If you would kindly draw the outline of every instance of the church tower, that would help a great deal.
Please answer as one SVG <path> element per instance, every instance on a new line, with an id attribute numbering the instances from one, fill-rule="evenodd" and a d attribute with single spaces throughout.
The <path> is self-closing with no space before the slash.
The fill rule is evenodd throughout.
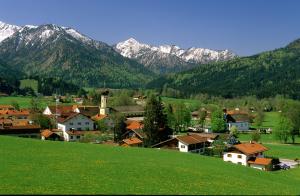
<path id="1" fill-rule="evenodd" d="M 101 94 L 101 99 L 100 114 L 103 115 L 107 115 L 109 112 L 109 108 L 107 108 L 107 101 L 108 95 L 108 91 L 105 91 L 105 92 Z"/>

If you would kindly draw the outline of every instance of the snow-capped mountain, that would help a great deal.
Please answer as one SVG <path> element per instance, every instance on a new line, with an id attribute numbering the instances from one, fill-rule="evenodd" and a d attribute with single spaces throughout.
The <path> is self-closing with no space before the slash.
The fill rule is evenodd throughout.
<path id="1" fill-rule="evenodd" d="M 15 32 L 21 29 L 21 27 L 13 25 L 7 24 L 3 22 L 0 21 L 0 42 L 14 34 Z"/>
<path id="2" fill-rule="evenodd" d="M 115 87 L 136 86 L 142 85 L 153 77 L 154 73 L 149 70 L 143 65 L 131 59 L 125 58 L 114 50 L 113 47 L 103 42 L 94 40 L 80 33 L 74 29 L 68 27 L 64 27 L 53 24 L 46 24 L 37 26 L 27 25 L 20 27 L 1 23 L 1 31 L 2 39 L 0 43 L 0 58 L 8 67 L 21 72 L 27 77 L 31 76 L 46 77 L 59 77 L 67 81 L 80 86 L 98 86 L 103 85 L 103 81 Z"/>
<path id="3" fill-rule="evenodd" d="M 80 41 L 86 44 L 90 44 L 99 47 L 100 42 L 93 40 L 85 35 L 84 35 L 80 33 L 74 29 L 67 27 L 63 27 L 52 24 L 41 25 L 39 26 L 29 25 L 19 26 L 7 24 L 3 22 L 0 21 L 0 43 L 16 34 L 21 37 L 19 41 L 24 41 L 26 46 L 28 43 L 33 42 L 38 42 L 36 41 L 44 42 L 51 38 L 55 37 L 56 39 L 53 40 L 57 40 L 61 35 L 65 35 L 67 34 Z"/>
<path id="4" fill-rule="evenodd" d="M 180 71 L 183 69 L 187 69 L 196 66 L 193 64 L 200 64 L 221 61 L 229 60 L 235 57 L 236 55 L 228 50 L 215 50 L 200 48 L 190 48 L 186 50 L 179 47 L 175 45 L 171 45 L 153 46 L 139 42 L 133 38 L 127 40 L 119 43 L 114 46 L 115 50 L 125 57 L 135 59 L 149 67 L 157 67 L 153 63 L 153 59 L 155 59 L 155 63 L 159 63 L 161 66 L 166 68 L 175 66 L 182 65 L 182 69 L 179 70 Z M 166 58 L 169 59 L 166 63 Z M 170 61 L 171 58 L 174 61 Z M 163 61 L 160 64 L 159 61 Z"/>

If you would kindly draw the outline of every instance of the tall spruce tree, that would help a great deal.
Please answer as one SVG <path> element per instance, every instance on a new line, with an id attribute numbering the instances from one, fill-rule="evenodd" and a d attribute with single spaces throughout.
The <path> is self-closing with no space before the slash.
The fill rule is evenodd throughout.
<path id="1" fill-rule="evenodd" d="M 147 102 L 145 109 L 144 130 L 145 133 L 147 137 L 145 141 L 145 147 L 151 146 L 152 145 L 160 141 L 161 140 L 161 136 L 160 131 L 164 130 L 166 127 L 166 116 L 163 111 L 163 105 L 162 105 L 160 97 L 157 99 L 155 95 L 151 95 Z"/>
<path id="2" fill-rule="evenodd" d="M 125 117 L 123 115 L 119 114 L 115 114 L 113 118 L 114 122 L 114 126 L 113 130 L 114 132 L 114 140 L 115 142 L 119 142 L 123 139 L 122 136 L 125 132 L 126 130 Z"/>

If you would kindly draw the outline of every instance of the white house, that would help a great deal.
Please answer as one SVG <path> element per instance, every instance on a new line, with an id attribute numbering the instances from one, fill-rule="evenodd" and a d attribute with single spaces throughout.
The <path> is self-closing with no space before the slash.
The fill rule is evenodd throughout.
<path id="1" fill-rule="evenodd" d="M 228 151 L 230 152 L 225 152 L 223 155 L 223 160 L 227 162 L 231 162 L 236 164 L 240 164 L 245 166 L 249 166 L 255 168 L 264 170 L 268 170 L 271 163 L 271 159 L 265 158 L 264 157 L 263 152 L 269 149 L 262 145 L 255 142 L 250 142 L 248 143 L 244 143 L 235 145 Z"/>
<path id="2" fill-rule="evenodd" d="M 63 114 L 57 118 L 57 128 L 63 131 L 65 140 L 69 141 L 68 140 L 68 136 L 67 131 L 73 130 L 80 131 L 94 130 L 94 121 L 89 118 L 81 113 L 72 112 L 67 114 Z"/>
<path id="3" fill-rule="evenodd" d="M 178 136 L 176 138 L 178 141 L 178 148 L 180 152 L 191 152 L 200 153 L 204 152 L 205 147 L 209 146 L 208 145 L 207 142 L 207 138 L 204 138 L 195 134 L 192 135 Z"/>

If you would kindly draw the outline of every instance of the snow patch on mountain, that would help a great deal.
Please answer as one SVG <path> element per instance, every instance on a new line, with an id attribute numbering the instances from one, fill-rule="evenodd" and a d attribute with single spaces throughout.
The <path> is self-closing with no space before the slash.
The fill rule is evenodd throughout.
<path id="1" fill-rule="evenodd" d="M 228 50 L 214 50 L 202 48 L 197 48 L 193 47 L 186 50 L 182 49 L 178 46 L 174 45 L 163 45 L 158 47 L 145 44 L 139 42 L 133 38 L 129 38 L 131 39 L 126 40 L 115 45 L 116 51 L 120 53 L 122 56 L 130 58 L 139 58 L 145 55 L 149 58 L 149 55 L 154 54 L 162 57 L 166 57 L 165 53 L 166 54 L 171 56 L 175 56 L 181 59 L 186 62 L 195 63 L 205 63 L 219 61 L 228 60 L 234 58 L 236 55 Z"/>
<path id="2" fill-rule="evenodd" d="M 14 25 L 7 24 L 3 22 L 0 21 L 0 42 L 1 42 L 5 39 L 9 37 L 15 33 L 17 31 L 21 29 L 21 27 Z"/>

